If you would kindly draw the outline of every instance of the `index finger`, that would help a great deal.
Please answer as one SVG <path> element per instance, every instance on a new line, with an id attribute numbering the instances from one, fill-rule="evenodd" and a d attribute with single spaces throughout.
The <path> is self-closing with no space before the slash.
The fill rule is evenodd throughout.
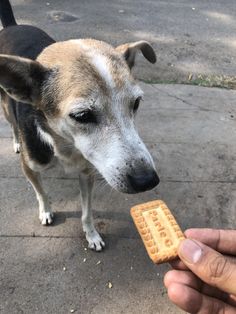
<path id="1" fill-rule="evenodd" d="M 189 238 L 195 239 L 201 242 L 217 251 L 221 253 L 233 255 L 236 255 L 236 230 L 211 229 L 207 228 L 192 228 L 194 229 L 189 229 L 184 232 L 186 237 Z"/>

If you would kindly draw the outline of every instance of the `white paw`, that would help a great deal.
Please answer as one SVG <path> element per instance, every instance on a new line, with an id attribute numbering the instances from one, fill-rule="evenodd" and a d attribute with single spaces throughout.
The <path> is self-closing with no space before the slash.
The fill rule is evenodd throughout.
<path id="1" fill-rule="evenodd" d="M 14 140 L 13 141 L 13 149 L 15 153 L 20 153 L 20 143 L 19 143 Z"/>
<path id="2" fill-rule="evenodd" d="M 41 222 L 42 225 L 48 225 L 52 224 L 53 220 L 53 213 L 51 212 L 41 212 L 39 216 L 39 218 Z"/>
<path id="3" fill-rule="evenodd" d="M 88 242 L 88 247 L 93 250 L 97 251 L 101 251 L 105 246 L 105 244 L 98 232 L 97 233 L 96 229 L 92 229 L 94 230 L 88 231 L 86 233 L 86 238 Z"/>

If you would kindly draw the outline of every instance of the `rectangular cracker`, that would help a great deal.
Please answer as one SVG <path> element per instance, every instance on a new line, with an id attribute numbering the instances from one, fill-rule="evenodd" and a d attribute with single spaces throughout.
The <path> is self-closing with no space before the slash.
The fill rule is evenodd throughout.
<path id="1" fill-rule="evenodd" d="M 164 202 L 160 200 L 153 201 L 137 205 L 131 208 L 131 215 L 148 253 L 153 262 L 158 264 L 169 261 L 177 257 L 177 249 L 179 244 L 185 237 L 174 217 Z"/>

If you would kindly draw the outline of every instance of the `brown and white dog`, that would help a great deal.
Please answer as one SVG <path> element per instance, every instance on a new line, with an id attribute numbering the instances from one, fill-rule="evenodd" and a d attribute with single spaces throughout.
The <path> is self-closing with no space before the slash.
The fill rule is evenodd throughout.
<path id="1" fill-rule="evenodd" d="M 145 58 L 153 64 L 156 60 L 155 52 L 148 42 L 142 41 L 126 44 L 115 48 L 104 42 L 91 39 L 70 40 L 57 43 L 43 31 L 35 27 L 27 25 L 17 25 L 8 0 L 0 0 L 0 16 L 4 28 L 0 33 L 0 89 L 2 106 L 6 117 L 13 129 L 14 145 L 14 150 L 21 153 L 21 161 L 23 172 L 34 188 L 39 204 L 39 219 L 43 225 L 51 224 L 53 220 L 53 215 L 46 195 L 40 181 L 40 172 L 51 166 L 57 159 L 65 169 L 78 169 L 80 173 L 79 177 L 82 211 L 82 222 L 89 248 L 99 251 L 104 247 L 104 243 L 94 226 L 91 209 L 91 202 L 94 177 L 94 168 L 103 176 L 110 186 L 119 191 L 126 193 L 137 193 L 151 189 L 157 185 L 159 181 L 152 158 L 137 132 L 134 123 L 134 118 L 143 93 L 131 75 L 131 69 L 134 64 L 136 52 L 140 50 Z"/>

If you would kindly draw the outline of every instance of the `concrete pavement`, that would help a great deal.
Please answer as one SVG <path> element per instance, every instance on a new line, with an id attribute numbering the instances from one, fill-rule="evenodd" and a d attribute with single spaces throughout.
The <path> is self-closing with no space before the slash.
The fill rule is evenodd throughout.
<path id="1" fill-rule="evenodd" d="M 235 76 L 236 70 L 236 59 L 235 55 L 236 43 L 236 6 L 234 0 L 223 1 L 219 0 L 206 1 L 202 0 L 195 1 L 177 0 L 148 0 L 144 1 L 140 0 L 101 0 L 97 1 L 91 0 L 72 0 L 68 1 L 58 0 L 12 0 L 17 19 L 20 23 L 29 23 L 41 27 L 58 40 L 89 37 L 100 39 L 116 45 L 126 42 L 144 39 L 152 43 L 157 53 L 157 64 L 151 67 L 141 56 L 138 60 L 139 67 L 135 68 L 136 77 L 150 81 L 188 81 L 189 74 L 193 74 L 193 79 L 197 74 L 220 75 L 226 75 Z"/>
<path id="2" fill-rule="evenodd" d="M 105 252 L 97 253 L 86 250 L 86 242 L 83 235 L 80 219 L 81 212 L 78 200 L 79 192 L 76 175 L 66 176 L 60 168 L 45 174 L 43 180 L 50 197 L 56 217 L 54 226 L 44 227 L 39 224 L 36 198 L 32 189 L 27 183 L 21 172 L 19 165 L 19 155 L 13 154 L 10 128 L 0 115 L 0 217 L 0 292 L 1 298 L 0 313 L 69 313 L 73 309 L 76 313 L 89 314 L 115 313 L 142 313 L 149 314 L 182 313 L 168 301 L 163 283 L 163 277 L 169 265 L 156 266 L 149 260 L 129 215 L 129 208 L 134 204 L 158 198 L 165 200 L 176 216 L 182 228 L 197 227 L 212 227 L 235 228 L 236 182 L 235 178 L 236 168 L 236 130 L 235 126 L 236 112 L 235 105 L 236 91 L 179 85 L 141 85 L 145 93 L 145 100 L 142 104 L 137 119 L 137 125 L 144 140 L 154 157 L 161 179 L 160 185 L 152 191 L 132 196 L 118 193 L 107 187 L 96 188 L 93 206 L 95 210 L 95 221 L 106 242 Z M 110 281 L 113 288 L 107 287 Z"/>
<path id="3" fill-rule="evenodd" d="M 76 174 L 68 176 L 59 168 L 48 172 L 42 177 L 56 216 L 53 226 L 45 227 L 39 225 L 37 203 L 33 190 L 22 174 L 19 164 L 19 155 L 13 154 L 11 132 L 0 111 L 0 305 L 0 313 L 7 314 L 29 313 L 44 314 L 66 313 L 97 314 L 134 314 L 139 313 L 150 314 L 183 313 L 168 301 L 163 283 L 163 277 L 169 265 L 154 266 L 149 259 L 129 215 L 131 205 L 158 198 L 165 200 L 174 213 L 182 228 L 197 227 L 235 228 L 236 184 L 236 109 L 235 104 L 236 92 L 219 89 L 213 89 L 181 85 L 142 85 L 146 100 L 141 104 L 137 120 L 137 125 L 141 135 L 154 157 L 161 180 L 160 186 L 149 192 L 132 196 L 118 193 L 98 184 L 95 193 L 94 209 L 96 223 L 106 242 L 106 249 L 103 253 L 88 252 L 82 229 L 80 219 L 79 189 Z M 159 81 L 171 80 L 178 81 L 185 80 L 190 73 L 197 73 L 234 75 L 236 71 L 235 48 L 236 35 L 235 13 L 236 7 L 233 0 L 225 2 L 219 0 L 207 1 L 144 1 L 108 1 L 77 0 L 62 1 L 11 0 L 18 23 L 28 23 L 41 27 L 58 40 L 73 38 L 90 37 L 105 40 L 115 45 L 129 41 L 145 39 L 152 41 L 158 56 L 157 64 L 153 67 L 139 55 L 135 72 L 136 77 L 144 80 Z"/>

